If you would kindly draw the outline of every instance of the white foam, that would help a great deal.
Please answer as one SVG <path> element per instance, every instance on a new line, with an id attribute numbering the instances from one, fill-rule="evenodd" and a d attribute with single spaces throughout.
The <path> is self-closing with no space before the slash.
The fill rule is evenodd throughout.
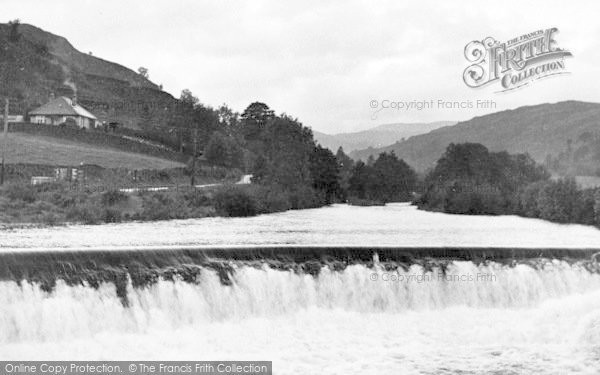
<path id="1" fill-rule="evenodd" d="M 12 359 L 56 359 L 75 360 L 136 359 L 273 360 L 277 374 L 337 373 L 452 373 L 456 372 L 595 373 L 600 356 L 600 276 L 557 260 L 540 271 L 524 265 L 511 268 L 495 264 L 477 267 L 468 261 L 451 263 L 446 275 L 492 274 L 497 278 L 472 282 L 440 278 L 436 270 L 427 272 L 416 265 L 406 271 L 388 273 L 379 267 L 372 270 L 357 264 L 339 273 L 324 269 L 318 278 L 291 272 L 243 267 L 236 270 L 233 286 L 223 286 L 214 272 L 205 269 L 197 284 L 163 281 L 142 289 L 128 288 L 129 307 L 123 306 L 112 284 L 104 284 L 97 290 L 83 286 L 70 287 L 60 282 L 51 294 L 30 283 L 0 282 L 0 357 Z M 404 281 L 382 281 L 386 275 L 404 276 Z M 430 279 L 408 281 L 409 275 L 430 275 Z"/>

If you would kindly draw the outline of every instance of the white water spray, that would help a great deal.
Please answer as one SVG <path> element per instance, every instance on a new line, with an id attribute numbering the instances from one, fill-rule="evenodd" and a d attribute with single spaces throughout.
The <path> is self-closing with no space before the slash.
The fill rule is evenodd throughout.
<path id="1" fill-rule="evenodd" d="M 233 286 L 222 285 L 216 272 L 204 268 L 196 283 L 163 280 L 142 288 L 133 288 L 129 283 L 127 293 L 128 306 L 117 296 L 115 286 L 105 282 L 97 289 L 86 286 L 69 286 L 60 280 L 52 292 L 43 292 L 36 283 L 5 281 L 0 283 L 0 341 L 8 342 L 57 340 L 74 337 L 87 337 L 104 332 L 144 333 L 154 329 L 172 330 L 192 326 L 200 326 L 228 320 L 240 321 L 247 318 L 284 316 L 311 309 L 340 310 L 352 312 L 398 314 L 413 311 L 436 311 L 454 307 L 514 309 L 537 306 L 544 301 L 600 289 L 600 275 L 591 273 L 581 266 L 555 261 L 537 269 L 526 265 L 507 266 L 494 263 L 477 266 L 470 262 L 451 262 L 444 273 L 439 268 L 427 270 L 414 264 L 407 270 L 386 271 L 376 261 L 374 269 L 356 264 L 338 272 L 324 267 L 318 277 L 267 268 L 238 267 L 232 276 Z"/>

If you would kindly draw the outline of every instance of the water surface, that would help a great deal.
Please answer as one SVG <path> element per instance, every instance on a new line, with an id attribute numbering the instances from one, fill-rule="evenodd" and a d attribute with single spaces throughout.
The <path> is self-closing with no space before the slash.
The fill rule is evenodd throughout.
<path id="1" fill-rule="evenodd" d="M 441 267 L 410 266 L 388 269 L 374 257 L 372 264 L 353 264 L 335 271 L 324 264 L 317 276 L 300 271 L 232 263 L 230 283 L 225 285 L 216 270 L 202 267 L 195 279 L 161 279 L 140 287 L 126 281 L 126 302 L 112 282 L 68 284 L 60 279 L 50 291 L 34 281 L 0 280 L 0 358 L 15 360 L 272 360 L 275 374 L 595 374 L 600 373 L 600 275 L 579 261 L 536 259 L 516 265 L 449 260 Z M 283 244 L 426 246 L 600 248 L 600 231 L 592 227 L 556 224 L 511 216 L 463 216 L 419 211 L 405 203 L 379 207 L 352 207 L 343 205 L 239 219 L 215 218 L 148 223 L 0 230 L 0 244 L 5 250 L 22 248 L 119 247 L 142 249 L 149 246 Z"/>
<path id="2" fill-rule="evenodd" d="M 600 248 L 600 230 L 590 226 L 557 224 L 535 219 L 512 216 L 484 216 L 454 215 L 421 211 L 408 204 L 392 204 L 384 207 L 357 207 L 345 205 L 337 205 L 316 209 L 291 211 L 248 218 L 212 218 L 96 225 L 77 225 L 58 227 L 0 230 L 0 247 L 9 248 L 87 247 L 132 246 L 221 245 L 284 244 L 307 245 L 386 245 L 402 247 L 429 247 L 433 246 L 468 247 L 509 247 Z"/>

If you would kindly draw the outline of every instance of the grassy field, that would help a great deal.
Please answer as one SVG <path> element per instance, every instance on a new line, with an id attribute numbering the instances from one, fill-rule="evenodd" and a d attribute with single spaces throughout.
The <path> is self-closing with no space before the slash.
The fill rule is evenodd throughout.
<path id="1" fill-rule="evenodd" d="M 7 142 L 6 163 L 23 163 L 57 165 L 76 166 L 82 164 L 92 164 L 108 168 L 147 169 L 161 169 L 185 166 L 178 162 L 138 153 L 133 153 L 97 146 L 89 145 L 67 140 L 23 133 L 9 133 Z"/>

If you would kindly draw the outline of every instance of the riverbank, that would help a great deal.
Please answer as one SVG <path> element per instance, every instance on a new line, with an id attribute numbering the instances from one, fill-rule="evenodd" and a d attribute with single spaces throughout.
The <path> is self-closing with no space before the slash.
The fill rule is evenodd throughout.
<path id="1" fill-rule="evenodd" d="M 24 183 L 12 183 L 0 188 L 0 226 L 9 227 L 21 227 L 47 225 L 91 224 L 200 218 L 219 216 L 240 217 L 297 209 L 319 207 L 325 204 L 323 197 L 315 190 L 308 188 L 299 188 L 292 190 L 284 190 L 278 186 L 250 185 L 249 174 L 236 181 L 224 180 L 202 185 L 150 186 L 130 187 L 126 188 L 95 186 L 85 186 L 56 183 L 48 183 L 34 186 Z"/>

